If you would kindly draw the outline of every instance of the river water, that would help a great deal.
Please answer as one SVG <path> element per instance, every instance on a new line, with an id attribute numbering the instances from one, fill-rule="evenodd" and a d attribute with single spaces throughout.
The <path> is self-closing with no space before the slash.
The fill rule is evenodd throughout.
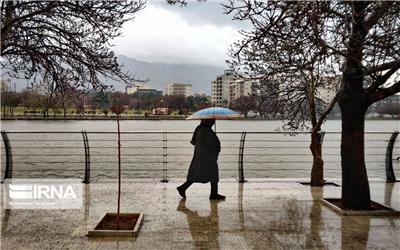
<path id="1" fill-rule="evenodd" d="M 28 120 L 18 120 L 12 121 L 4 119 L 1 123 L 1 130 L 39 130 L 62 131 L 70 130 L 71 131 L 79 131 L 83 130 L 92 131 L 116 131 L 116 122 L 111 120 L 72 120 L 48 121 L 38 120 L 34 121 Z M 199 121 L 167 120 L 123 120 L 121 123 L 121 131 L 169 131 L 174 130 L 193 131 Z M 217 122 L 217 131 L 268 131 L 270 132 L 280 128 L 283 123 L 281 121 L 271 120 L 223 120 Z M 366 120 L 366 131 L 391 131 L 400 129 L 400 121 L 392 120 Z M 325 131 L 335 131 L 340 132 L 341 120 L 332 120 L 326 122 L 322 128 Z"/>
<path id="2" fill-rule="evenodd" d="M 90 172 L 92 181 L 101 181 L 116 177 L 117 161 L 116 134 L 92 133 L 91 132 L 116 132 L 116 122 L 109 120 L 95 121 L 91 120 L 79 121 L 1 121 L 1 129 L 8 131 L 74 131 L 78 133 L 54 134 L 9 133 L 13 157 L 13 177 L 28 178 L 49 177 L 64 177 L 83 178 L 85 163 L 84 151 L 81 130 L 88 131 L 90 151 Z M 245 142 L 243 161 L 244 172 L 246 178 L 264 177 L 269 178 L 307 178 L 310 174 L 312 159 L 309 149 L 310 136 L 306 134 L 290 135 L 272 133 L 282 126 L 282 121 L 243 121 L 217 121 L 217 132 L 222 144 L 222 150 L 219 158 L 220 178 L 238 177 L 238 164 L 241 133 L 234 132 L 248 131 Z M 135 178 L 139 177 L 154 178 L 171 177 L 185 177 L 194 150 L 189 142 L 193 131 L 198 124 L 198 121 L 166 120 L 159 121 L 149 120 L 123 120 L 121 124 L 121 131 L 143 131 L 143 133 L 122 133 L 122 164 L 123 178 Z M 366 125 L 366 146 L 365 150 L 368 173 L 370 178 L 385 178 L 385 158 L 386 146 L 392 131 L 400 129 L 400 122 L 393 120 L 367 120 Z M 325 161 L 325 178 L 339 178 L 341 174 L 340 165 L 340 120 L 332 120 L 323 124 L 323 130 L 329 132 L 325 136 L 323 146 L 323 157 Z M 395 144 L 394 158 L 400 157 L 399 138 Z M 1 154 L 2 174 L 5 166 L 4 146 L 2 142 Z M 400 177 L 399 161 L 393 161 L 396 175 Z M 153 131 L 185 131 L 188 133 L 158 133 Z"/>

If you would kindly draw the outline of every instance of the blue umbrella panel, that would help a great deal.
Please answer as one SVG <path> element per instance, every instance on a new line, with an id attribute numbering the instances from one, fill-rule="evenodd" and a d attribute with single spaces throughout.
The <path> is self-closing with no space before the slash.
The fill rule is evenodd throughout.
<path id="1" fill-rule="evenodd" d="M 200 110 L 196 112 L 187 118 L 187 120 L 191 120 L 212 119 L 221 120 L 224 119 L 235 119 L 240 118 L 243 116 L 241 114 L 237 112 L 227 108 L 217 107 L 210 107 L 212 108 L 208 108 Z"/>

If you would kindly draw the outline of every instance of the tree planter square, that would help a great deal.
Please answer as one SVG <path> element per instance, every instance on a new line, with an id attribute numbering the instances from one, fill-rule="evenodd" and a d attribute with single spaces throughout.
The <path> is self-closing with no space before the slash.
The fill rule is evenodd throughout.
<path id="1" fill-rule="evenodd" d="M 336 212 L 341 214 L 344 215 L 353 215 L 386 216 L 400 216 L 400 212 L 382 204 L 372 201 L 371 202 L 371 208 L 368 210 L 355 210 L 349 209 L 343 206 L 341 199 L 337 198 L 321 198 L 320 200 L 323 204 L 327 206 Z"/>
<path id="2" fill-rule="evenodd" d="M 89 230 L 88 236 L 136 236 L 138 232 L 140 226 L 143 219 L 143 213 L 120 213 L 120 225 L 117 231 L 117 226 L 116 219 L 117 213 L 106 213 L 104 217 L 100 221 L 94 228 L 93 230 Z"/>
<path id="3" fill-rule="evenodd" d="M 335 183 L 336 182 L 332 182 L 324 180 L 323 182 L 323 186 L 331 186 L 340 187 L 340 185 Z M 311 182 L 300 182 L 300 184 L 304 185 L 311 186 Z"/>

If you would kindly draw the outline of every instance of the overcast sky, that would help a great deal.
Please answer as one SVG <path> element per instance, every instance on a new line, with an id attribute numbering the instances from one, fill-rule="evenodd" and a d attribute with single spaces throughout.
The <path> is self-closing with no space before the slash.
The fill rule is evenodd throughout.
<path id="1" fill-rule="evenodd" d="M 114 48 L 117 54 L 122 54 L 135 59 L 151 62 L 185 63 L 215 65 L 225 67 L 225 63 L 228 46 L 240 38 L 238 31 L 245 26 L 237 21 L 232 21 L 230 16 L 223 14 L 223 8 L 218 1 L 196 2 L 191 2 L 185 7 L 167 5 L 165 1 L 161 0 L 148 0 L 147 5 L 142 11 L 138 12 L 135 19 L 125 24 L 122 31 L 122 36 L 114 40 L 115 47 Z"/>

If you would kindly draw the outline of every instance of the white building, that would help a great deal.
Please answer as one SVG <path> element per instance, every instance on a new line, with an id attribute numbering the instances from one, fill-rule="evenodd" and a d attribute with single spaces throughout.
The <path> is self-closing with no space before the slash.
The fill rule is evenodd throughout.
<path id="1" fill-rule="evenodd" d="M 219 107 L 224 107 L 228 106 L 230 98 L 230 84 L 232 80 L 235 80 L 234 72 L 231 70 L 225 70 L 223 75 L 221 75 L 217 76 L 216 80 L 212 81 L 211 86 L 211 101 L 214 106 Z"/>
<path id="2" fill-rule="evenodd" d="M 131 84 L 127 85 L 126 88 L 125 92 L 128 94 L 132 94 L 136 93 L 139 89 L 143 90 L 144 89 L 151 89 L 151 87 L 147 84 L 143 82 L 137 81 L 136 81 Z"/>
<path id="3" fill-rule="evenodd" d="M 253 80 L 248 80 L 235 76 L 233 70 L 225 70 L 223 75 L 217 76 L 216 80 L 212 81 L 211 86 L 211 101 L 214 106 L 219 107 L 225 107 L 229 106 L 231 102 L 238 98 L 242 96 L 249 96 L 254 93 L 253 86 L 258 82 Z"/>
<path id="4" fill-rule="evenodd" d="M 242 96 L 249 96 L 253 94 L 254 92 L 253 87 L 256 82 L 256 81 L 251 80 L 239 79 L 234 79 L 236 80 L 232 80 L 230 84 L 230 93 L 229 104 L 235 100 L 236 99 Z"/>
<path id="5" fill-rule="evenodd" d="M 164 95 L 182 95 L 186 97 L 190 96 L 192 93 L 192 86 L 191 84 L 179 83 L 170 83 L 172 84 L 168 84 L 166 88 L 165 87 Z"/>

